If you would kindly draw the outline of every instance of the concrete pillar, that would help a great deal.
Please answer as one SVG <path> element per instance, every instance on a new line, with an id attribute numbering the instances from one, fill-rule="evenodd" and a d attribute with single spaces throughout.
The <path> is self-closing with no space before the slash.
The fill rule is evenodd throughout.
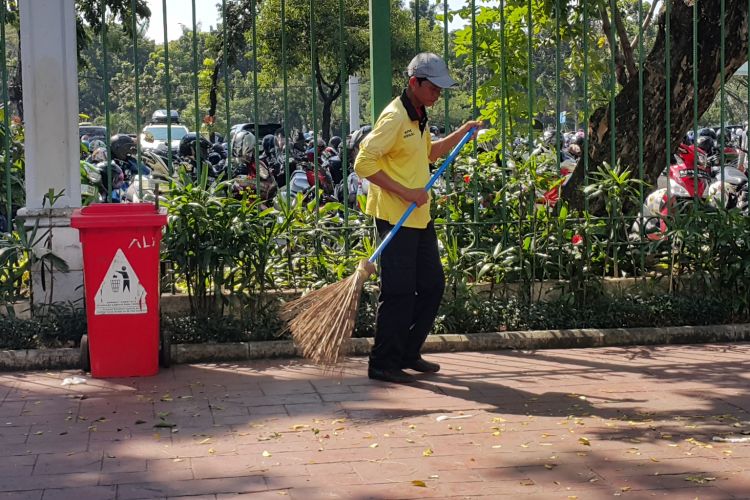
<path id="1" fill-rule="evenodd" d="M 349 123 L 350 133 L 360 128 L 360 110 L 359 81 L 357 76 L 350 75 L 348 80 L 349 90 Z"/>
<path id="2" fill-rule="evenodd" d="M 51 2 L 34 0 L 20 0 L 20 30 L 22 62 L 26 168 L 26 205 L 18 214 L 28 228 L 38 225 L 38 235 L 45 235 L 38 244 L 40 252 L 50 250 L 66 262 L 69 271 L 40 274 L 39 269 L 32 269 L 32 284 L 35 304 L 73 301 L 82 297 L 82 262 L 77 230 L 70 228 L 70 216 L 73 209 L 81 205 L 79 163 L 77 53 L 75 14 L 75 0 L 56 0 Z M 51 207 L 45 196 L 50 190 L 61 195 Z"/>

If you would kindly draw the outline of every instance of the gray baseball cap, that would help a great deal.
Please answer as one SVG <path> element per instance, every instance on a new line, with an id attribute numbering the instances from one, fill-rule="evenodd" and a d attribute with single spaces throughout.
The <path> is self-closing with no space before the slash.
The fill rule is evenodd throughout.
<path id="1" fill-rule="evenodd" d="M 449 74 L 447 65 L 441 57 L 433 53 L 427 52 L 423 52 L 418 54 L 412 59 L 407 68 L 407 75 L 410 77 L 425 78 L 435 85 L 442 88 L 451 88 L 458 84 Z"/>

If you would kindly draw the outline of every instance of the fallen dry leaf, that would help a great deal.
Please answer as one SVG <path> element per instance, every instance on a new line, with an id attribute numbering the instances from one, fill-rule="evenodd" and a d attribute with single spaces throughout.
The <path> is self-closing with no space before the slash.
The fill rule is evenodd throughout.
<path id="1" fill-rule="evenodd" d="M 411 482 L 413 486 L 422 487 L 426 487 L 426 483 L 424 481 L 418 480 L 412 480 Z"/>
<path id="2" fill-rule="evenodd" d="M 705 443 L 695 439 L 696 438 L 688 438 L 686 441 L 694 445 L 704 448 L 713 448 L 712 444 Z"/>
<path id="3" fill-rule="evenodd" d="M 433 455 L 433 450 L 430 448 L 428 448 L 423 451 L 423 456 L 427 457 Z"/>
<path id="4" fill-rule="evenodd" d="M 579 443 L 585 446 L 591 446 L 589 439 L 585 437 L 580 437 L 578 440 Z"/>
<path id="5" fill-rule="evenodd" d="M 371 448 L 377 448 L 379 446 L 378 443 L 374 443 L 368 446 Z"/>
<path id="6" fill-rule="evenodd" d="M 271 457 L 272 455 L 269 451 L 265 450 L 262 452 L 262 456 L 265 457 Z"/>

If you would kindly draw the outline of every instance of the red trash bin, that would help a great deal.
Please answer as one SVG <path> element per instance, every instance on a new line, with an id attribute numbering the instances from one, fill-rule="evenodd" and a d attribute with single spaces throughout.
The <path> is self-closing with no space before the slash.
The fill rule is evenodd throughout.
<path id="1" fill-rule="evenodd" d="M 79 229 L 83 253 L 84 283 L 88 328 L 88 348 L 92 377 L 114 377 L 148 376 L 157 374 L 159 365 L 159 301 L 160 297 L 159 274 L 159 253 L 162 229 L 167 223 L 166 209 L 157 210 L 154 204 L 96 204 L 75 210 L 71 218 L 71 226 Z"/>

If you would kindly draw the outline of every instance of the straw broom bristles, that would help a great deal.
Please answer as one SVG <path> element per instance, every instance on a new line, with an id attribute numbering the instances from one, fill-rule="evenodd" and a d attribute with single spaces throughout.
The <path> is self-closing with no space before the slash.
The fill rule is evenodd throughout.
<path id="1" fill-rule="evenodd" d="M 302 352 L 303 356 L 318 364 L 331 367 L 335 365 L 346 352 L 348 341 L 353 332 L 357 315 L 362 289 L 365 282 L 375 271 L 375 265 L 364 259 L 359 262 L 355 273 L 343 280 L 314 291 L 284 305 L 281 311 L 281 316 L 287 323 L 295 342 Z"/>

